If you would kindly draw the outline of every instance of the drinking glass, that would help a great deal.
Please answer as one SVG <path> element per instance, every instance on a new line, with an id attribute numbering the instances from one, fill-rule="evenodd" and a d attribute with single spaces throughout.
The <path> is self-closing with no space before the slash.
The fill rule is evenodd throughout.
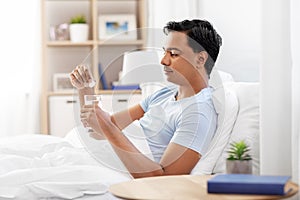
<path id="1" fill-rule="evenodd" d="M 90 105 L 97 104 L 100 108 L 101 106 L 101 95 L 97 95 L 93 94 L 95 95 L 84 95 L 84 104 L 86 105 Z M 93 129 L 90 127 L 85 127 L 88 128 L 88 132 L 93 132 Z"/>

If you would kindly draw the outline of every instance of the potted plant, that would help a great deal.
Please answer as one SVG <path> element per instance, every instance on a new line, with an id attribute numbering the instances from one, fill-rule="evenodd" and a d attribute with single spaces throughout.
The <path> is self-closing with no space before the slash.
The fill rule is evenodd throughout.
<path id="1" fill-rule="evenodd" d="M 84 15 L 78 15 L 73 17 L 72 17 L 70 21 L 70 38 L 72 42 L 83 42 L 88 40 L 89 27 L 87 23 L 86 19 Z"/>
<path id="2" fill-rule="evenodd" d="M 239 174 L 252 174 L 252 159 L 250 153 L 249 155 L 250 148 L 244 141 L 240 141 L 238 142 L 234 142 L 230 144 L 230 147 L 228 153 L 229 154 L 227 159 L 226 162 L 226 172 L 230 174 L 234 173 Z"/>

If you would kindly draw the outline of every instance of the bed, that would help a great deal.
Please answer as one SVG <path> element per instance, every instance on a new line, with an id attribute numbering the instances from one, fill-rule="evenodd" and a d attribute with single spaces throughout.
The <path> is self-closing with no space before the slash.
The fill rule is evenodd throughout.
<path id="1" fill-rule="evenodd" d="M 0 140 L 0 199 L 104 199 L 117 199 L 108 192 L 108 187 L 112 184 L 133 179 L 114 152 L 110 144 L 105 140 L 96 140 L 90 137 L 87 129 L 82 126 L 77 126 L 70 131 L 64 138 L 48 135 L 42 135 L 38 134 L 32 135 L 25 135 L 5 138 Z M 152 155 L 140 128 L 138 121 L 136 121 L 126 128 L 123 132 L 137 147 L 138 149 L 151 159 L 153 159 Z M 136 133 L 134 136 L 130 135 L 133 131 Z"/>
<path id="2" fill-rule="evenodd" d="M 63 138 L 47 135 L 27 135 L 5 138 L 1 138 L 0 145 L 0 199 L 119 199 L 108 192 L 108 187 L 112 184 L 130 180 L 132 178 L 116 155 L 107 141 L 103 140 L 96 140 L 89 137 L 86 131 L 82 126 L 75 127 Z M 192 174 L 200 174 L 223 173 L 225 169 L 226 150 L 230 141 L 244 139 L 249 143 L 252 149 L 253 165 L 253 170 L 255 174 L 259 174 L 259 147 L 258 143 L 259 133 L 259 83 L 247 83 L 235 82 L 229 78 L 224 74 L 222 80 L 209 83 L 215 88 L 213 99 L 218 115 L 218 126 L 216 134 L 210 145 L 208 152 L 201 159 L 192 171 Z M 147 156 L 153 160 L 151 153 L 140 128 L 137 121 L 123 131 L 133 143 Z M 133 136 L 128 134 L 134 130 L 135 133 L 138 129 L 140 134 Z M 218 80 L 214 78 L 211 80 Z"/>

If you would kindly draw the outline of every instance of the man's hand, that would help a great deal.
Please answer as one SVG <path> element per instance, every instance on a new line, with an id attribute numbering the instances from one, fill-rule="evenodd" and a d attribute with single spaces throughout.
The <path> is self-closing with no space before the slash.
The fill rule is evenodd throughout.
<path id="1" fill-rule="evenodd" d="M 81 113 L 80 115 L 81 121 L 84 127 L 90 127 L 97 132 L 101 132 L 100 131 L 97 119 L 96 119 L 97 117 L 95 111 L 96 103 L 91 104 L 93 105 L 83 105 L 81 109 Z"/>
<path id="2" fill-rule="evenodd" d="M 102 131 L 107 130 L 107 126 L 108 124 L 112 125 L 111 117 L 110 117 L 109 113 L 106 112 L 101 109 L 98 105 L 98 103 L 93 103 L 93 105 L 83 105 L 81 111 L 80 117 L 84 127 L 90 127 L 97 133 L 105 133 Z M 100 117 L 101 119 L 99 120 L 98 118 Z"/>
<path id="3" fill-rule="evenodd" d="M 91 74 L 86 66 L 82 65 L 79 65 L 71 72 L 69 77 L 71 82 L 74 87 L 80 90 L 81 89 L 90 87 L 91 88 L 95 86 L 95 82 Z"/>
<path id="4" fill-rule="evenodd" d="M 106 140 L 106 138 L 102 133 L 98 133 L 91 129 L 89 129 L 93 131 L 89 132 L 89 136 L 97 140 Z"/>

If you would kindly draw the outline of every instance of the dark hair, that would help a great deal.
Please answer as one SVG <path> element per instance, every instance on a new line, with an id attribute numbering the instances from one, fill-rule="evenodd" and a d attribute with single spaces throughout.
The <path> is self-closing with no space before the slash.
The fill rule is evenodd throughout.
<path id="1" fill-rule="evenodd" d="M 209 54 L 208 59 L 205 64 L 206 71 L 209 76 L 211 71 L 218 56 L 220 47 L 222 44 L 222 39 L 213 27 L 208 21 L 195 19 L 193 20 L 185 20 L 181 22 L 176 22 L 172 21 L 167 23 L 163 30 L 167 36 L 169 32 L 174 31 L 182 32 L 186 33 L 188 40 L 188 45 L 192 48 L 194 52 L 199 52 L 204 50 Z"/>

